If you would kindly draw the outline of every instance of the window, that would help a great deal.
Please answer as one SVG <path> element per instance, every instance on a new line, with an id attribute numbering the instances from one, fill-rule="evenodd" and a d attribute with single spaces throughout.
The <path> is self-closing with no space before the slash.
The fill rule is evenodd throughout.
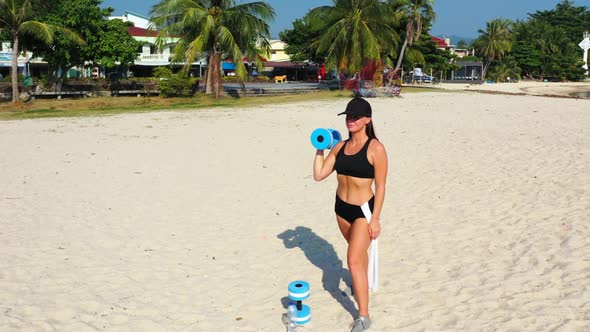
<path id="1" fill-rule="evenodd" d="M 154 45 L 150 45 L 150 54 L 155 55 L 153 54 L 158 54 L 157 51 L 158 51 L 156 46 Z"/>

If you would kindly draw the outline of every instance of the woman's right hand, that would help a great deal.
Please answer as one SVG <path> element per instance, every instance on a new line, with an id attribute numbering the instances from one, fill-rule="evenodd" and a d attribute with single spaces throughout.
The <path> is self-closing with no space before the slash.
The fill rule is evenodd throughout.
<path id="1" fill-rule="evenodd" d="M 330 175 L 334 171 L 335 157 L 335 151 L 338 146 L 339 142 L 328 154 L 325 158 L 324 155 L 324 150 L 316 150 L 315 158 L 314 159 L 313 171 L 314 181 L 320 181 L 324 179 Z"/>

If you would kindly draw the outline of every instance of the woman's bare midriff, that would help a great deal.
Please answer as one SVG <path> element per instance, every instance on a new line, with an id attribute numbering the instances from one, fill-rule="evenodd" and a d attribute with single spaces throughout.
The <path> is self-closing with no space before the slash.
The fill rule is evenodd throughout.
<path id="1" fill-rule="evenodd" d="M 345 175 L 337 175 L 337 179 L 338 185 L 336 193 L 342 200 L 350 204 L 357 205 L 361 205 L 370 200 L 373 195 L 372 187 L 373 179 L 358 178 Z"/>

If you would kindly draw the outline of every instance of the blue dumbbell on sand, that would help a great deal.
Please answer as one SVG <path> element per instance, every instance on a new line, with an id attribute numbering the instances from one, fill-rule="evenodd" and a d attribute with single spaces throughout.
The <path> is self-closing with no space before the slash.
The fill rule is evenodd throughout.
<path id="1" fill-rule="evenodd" d="M 313 146 L 318 150 L 331 149 L 339 142 L 342 141 L 342 137 L 340 133 L 334 129 L 318 128 L 312 132 L 310 139 Z"/>
<path id="2" fill-rule="evenodd" d="M 302 304 L 302 301 L 307 299 L 310 295 L 310 287 L 308 283 L 300 280 L 297 280 L 290 283 L 288 287 L 289 294 L 289 298 L 294 301 L 295 301 L 297 309 L 297 316 L 295 320 L 297 325 L 303 325 L 308 323 L 311 319 L 311 310 L 309 306 Z"/>

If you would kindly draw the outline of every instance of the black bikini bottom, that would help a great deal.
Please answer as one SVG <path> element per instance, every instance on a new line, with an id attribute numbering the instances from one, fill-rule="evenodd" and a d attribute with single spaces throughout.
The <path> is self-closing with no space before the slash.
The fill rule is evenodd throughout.
<path id="1" fill-rule="evenodd" d="M 365 217 L 360 206 L 350 204 L 344 201 L 336 194 L 335 209 L 336 214 L 350 223 L 353 223 L 356 219 L 361 218 L 365 218 Z M 374 204 L 374 195 L 368 202 L 371 211 L 373 210 Z"/>

